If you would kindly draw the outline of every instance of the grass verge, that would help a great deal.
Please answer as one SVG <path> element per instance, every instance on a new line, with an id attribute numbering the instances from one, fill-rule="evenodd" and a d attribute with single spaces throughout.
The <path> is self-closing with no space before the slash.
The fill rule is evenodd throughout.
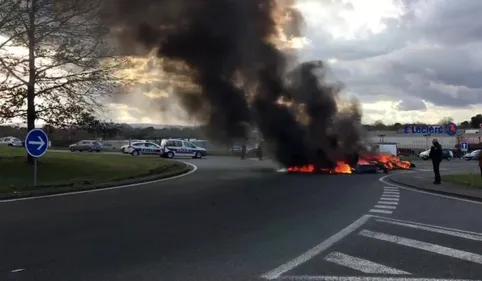
<path id="1" fill-rule="evenodd" d="M 37 187 L 33 188 L 33 166 L 27 163 L 26 150 L 21 148 L 0 147 L 0 193 L 6 193 L 26 191 L 45 188 L 63 188 L 68 187 L 72 189 L 79 189 L 98 184 L 102 184 L 110 182 L 117 182 L 139 178 L 168 174 L 180 173 L 186 169 L 186 165 L 182 163 L 171 161 L 158 157 L 131 157 L 123 155 L 99 154 L 93 153 L 48 152 L 38 160 L 38 183 Z"/>
<path id="2" fill-rule="evenodd" d="M 479 173 L 466 173 L 464 174 L 453 174 L 445 175 L 443 178 L 444 181 L 456 183 L 476 188 L 482 188 L 482 181 L 481 177 Z"/>

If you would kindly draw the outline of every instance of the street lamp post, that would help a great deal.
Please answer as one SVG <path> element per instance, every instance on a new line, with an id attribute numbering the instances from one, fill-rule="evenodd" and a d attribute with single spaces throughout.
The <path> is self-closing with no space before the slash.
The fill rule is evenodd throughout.
<path id="1" fill-rule="evenodd" d="M 422 136 L 426 137 L 426 149 L 428 149 L 429 137 L 432 135 L 430 134 L 425 134 Z"/>

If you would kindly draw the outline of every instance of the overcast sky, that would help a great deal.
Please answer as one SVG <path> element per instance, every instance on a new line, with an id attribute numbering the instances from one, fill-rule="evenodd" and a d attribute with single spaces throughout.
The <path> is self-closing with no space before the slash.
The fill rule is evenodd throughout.
<path id="1" fill-rule="evenodd" d="M 305 17 L 306 25 L 305 33 L 309 40 L 309 45 L 300 53 L 304 59 L 324 59 L 330 62 L 332 70 L 338 79 L 346 85 L 345 93 L 357 96 L 363 104 L 365 122 L 381 120 L 387 123 L 396 121 L 401 122 L 426 121 L 437 122 L 444 116 L 450 116 L 459 122 L 481 112 L 482 96 L 480 90 L 482 86 L 482 23 L 482 0 L 309 0 L 298 0 L 299 6 Z"/>

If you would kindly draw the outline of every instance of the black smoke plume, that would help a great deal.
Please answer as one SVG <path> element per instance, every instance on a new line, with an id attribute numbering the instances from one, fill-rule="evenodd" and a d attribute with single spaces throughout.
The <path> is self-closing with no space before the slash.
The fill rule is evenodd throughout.
<path id="1" fill-rule="evenodd" d="M 356 129 L 360 116 L 356 103 L 346 111 L 339 110 L 336 99 L 341 87 L 323 82 L 326 71 L 322 61 L 306 62 L 296 66 L 293 56 L 280 50 L 275 41 L 280 38 L 279 26 L 290 36 L 299 36 L 302 16 L 292 7 L 293 1 L 283 0 L 133 0 L 119 1 L 106 1 L 103 18 L 113 29 L 124 51 L 131 54 L 142 54 L 141 45 L 145 53 L 157 49 L 157 56 L 171 62 L 181 62 L 185 67 L 177 67 L 167 63 L 163 70 L 170 75 L 187 77 L 195 87 L 178 87 L 176 91 L 183 105 L 191 116 L 208 124 L 210 134 L 223 142 L 246 138 L 253 127 L 258 128 L 279 162 L 287 166 L 314 164 L 324 167 L 332 167 L 347 154 L 351 154 L 357 147 L 359 136 Z M 280 26 L 279 18 L 286 19 Z"/>

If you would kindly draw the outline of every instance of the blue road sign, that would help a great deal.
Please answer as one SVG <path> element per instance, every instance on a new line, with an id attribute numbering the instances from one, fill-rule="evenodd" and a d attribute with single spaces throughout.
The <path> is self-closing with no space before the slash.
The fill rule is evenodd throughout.
<path id="1" fill-rule="evenodd" d="M 464 142 L 465 143 L 461 143 L 461 149 L 464 150 L 468 150 L 468 143 Z"/>
<path id="2" fill-rule="evenodd" d="M 33 157 L 37 158 L 42 156 L 47 152 L 48 148 L 48 137 L 45 132 L 40 129 L 33 129 L 28 132 L 28 133 L 25 140 L 25 146 L 27 153 Z"/>

